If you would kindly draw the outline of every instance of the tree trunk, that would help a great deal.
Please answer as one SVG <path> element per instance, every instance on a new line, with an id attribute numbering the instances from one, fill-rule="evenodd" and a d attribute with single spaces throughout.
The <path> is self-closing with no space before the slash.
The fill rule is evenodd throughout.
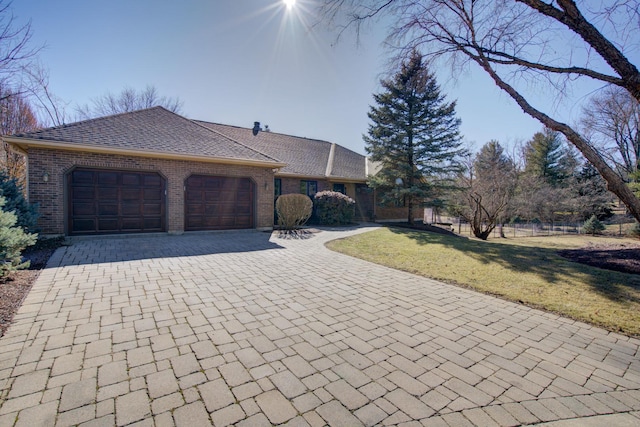
<path id="1" fill-rule="evenodd" d="M 412 198 L 409 198 L 408 205 L 408 222 L 410 225 L 414 225 L 413 210 L 413 202 Z"/>

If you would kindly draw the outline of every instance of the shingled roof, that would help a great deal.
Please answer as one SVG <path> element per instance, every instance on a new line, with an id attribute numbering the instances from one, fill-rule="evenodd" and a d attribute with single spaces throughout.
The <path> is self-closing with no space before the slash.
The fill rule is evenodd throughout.
<path id="1" fill-rule="evenodd" d="M 7 138 L 11 142 L 20 146 L 45 146 L 92 151 L 128 153 L 177 158 L 187 158 L 236 163 L 254 163 L 276 167 L 284 165 L 273 157 L 193 121 L 160 107 L 103 117 L 26 133 L 17 134 Z"/>
<path id="2" fill-rule="evenodd" d="M 287 165 L 280 170 L 280 174 L 320 178 L 338 178 L 346 180 L 363 181 L 367 179 L 366 162 L 366 157 L 341 146 L 325 141 L 287 135 L 263 130 L 254 136 L 252 129 L 202 121 L 195 121 L 206 127 L 231 138 L 270 156 L 280 160 Z"/>

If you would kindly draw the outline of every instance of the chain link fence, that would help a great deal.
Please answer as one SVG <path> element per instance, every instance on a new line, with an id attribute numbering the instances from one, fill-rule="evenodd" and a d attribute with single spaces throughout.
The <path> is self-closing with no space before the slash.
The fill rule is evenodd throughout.
<path id="1" fill-rule="evenodd" d="M 498 238 L 502 236 L 509 238 L 550 236 L 559 235 L 576 235 L 585 234 L 583 230 L 584 221 L 578 221 L 574 222 L 559 222 L 547 223 L 533 222 L 511 223 L 505 224 L 501 227 L 497 226 L 493 231 L 489 237 L 492 238 Z M 456 218 L 441 216 L 435 217 L 430 214 L 423 217 L 425 223 L 439 226 L 464 236 L 473 236 L 470 225 L 467 223 Z M 630 227 L 634 224 L 634 220 L 630 217 L 626 215 L 620 215 L 611 220 L 603 222 L 607 227 L 605 234 L 611 236 L 626 236 Z"/>

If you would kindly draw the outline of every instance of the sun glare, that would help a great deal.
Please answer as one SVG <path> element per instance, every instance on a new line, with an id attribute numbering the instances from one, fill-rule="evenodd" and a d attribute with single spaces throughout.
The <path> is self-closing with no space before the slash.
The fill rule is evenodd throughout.
<path id="1" fill-rule="evenodd" d="M 287 8 L 288 10 L 292 9 L 296 2 L 296 0 L 283 0 L 283 2 Z"/>

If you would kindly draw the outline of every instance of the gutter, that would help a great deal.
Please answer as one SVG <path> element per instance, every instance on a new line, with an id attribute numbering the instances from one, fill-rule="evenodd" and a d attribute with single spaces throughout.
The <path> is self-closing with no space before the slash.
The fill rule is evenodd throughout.
<path id="1" fill-rule="evenodd" d="M 202 162 L 253 166 L 275 168 L 285 167 L 286 164 L 276 160 L 270 161 L 223 157 L 216 157 L 152 151 L 146 150 L 137 150 L 120 148 L 104 147 L 93 145 L 53 141 L 49 140 L 39 140 L 11 137 L 3 137 L 4 141 L 21 150 L 27 152 L 30 147 L 36 148 L 55 149 L 67 151 L 123 155 L 174 160 L 182 160 Z"/>

